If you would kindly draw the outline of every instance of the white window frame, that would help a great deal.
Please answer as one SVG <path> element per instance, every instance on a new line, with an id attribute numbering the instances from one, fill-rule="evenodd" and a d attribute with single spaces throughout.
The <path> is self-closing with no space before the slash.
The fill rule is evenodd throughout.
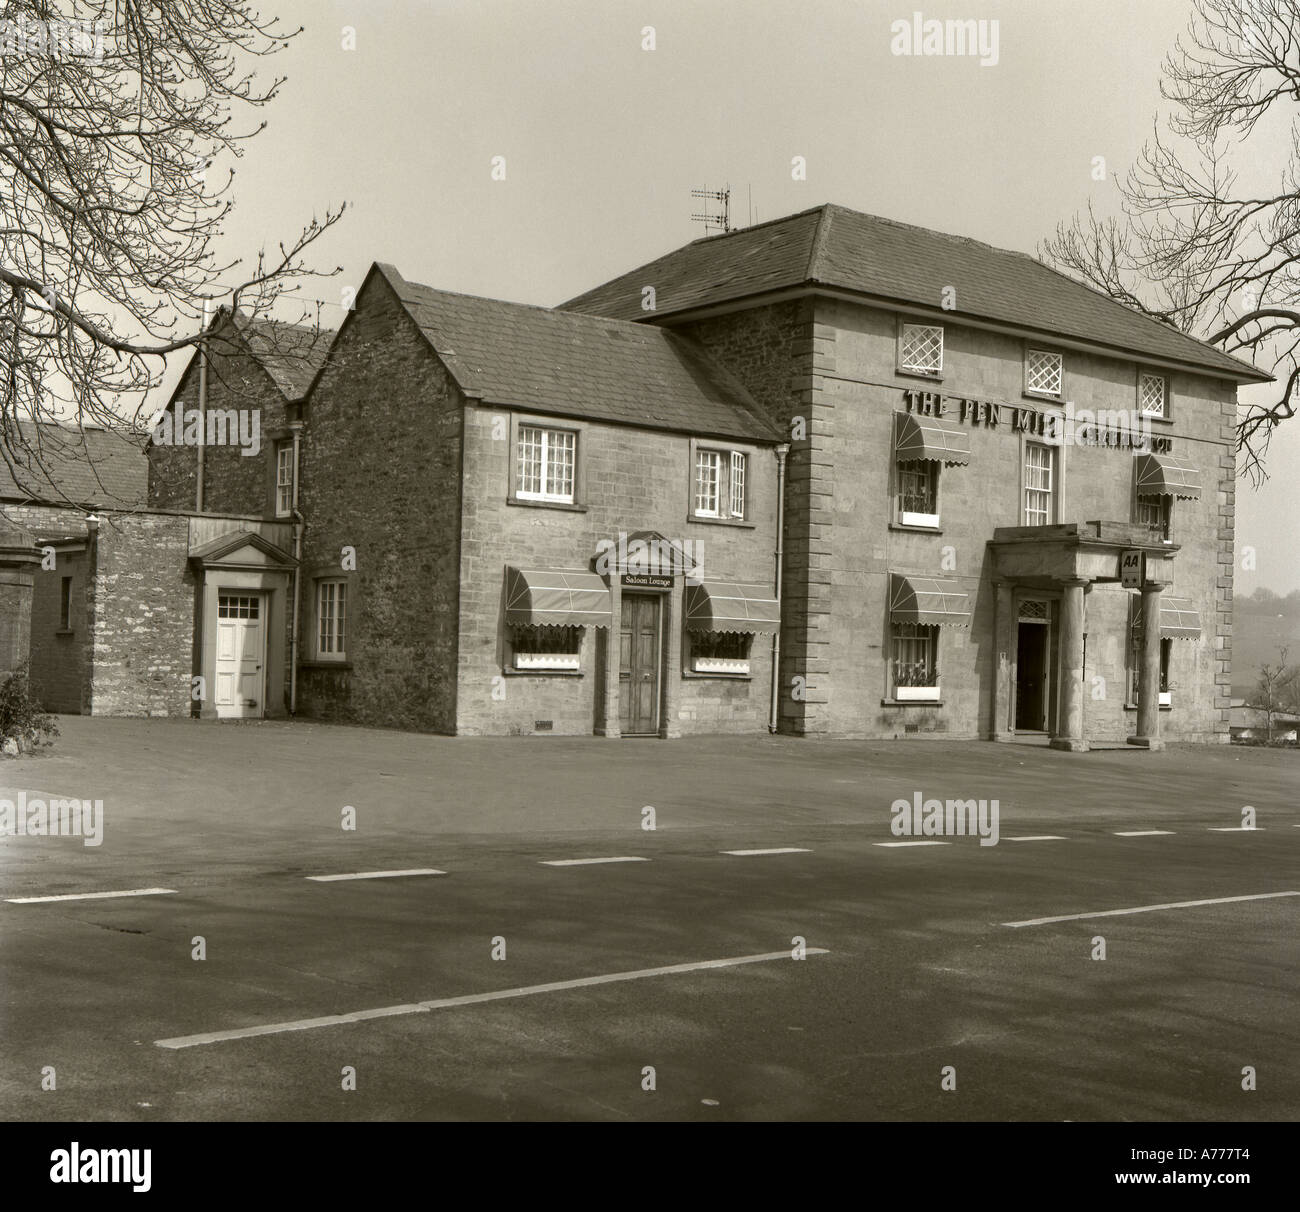
<path id="1" fill-rule="evenodd" d="M 891 622 L 890 629 L 889 667 L 888 671 L 890 696 L 896 702 L 913 701 L 932 702 L 940 699 L 938 663 L 939 628 L 933 625 Z M 922 647 L 926 650 L 924 659 L 929 669 L 930 681 L 925 685 L 901 684 L 899 679 L 900 653 L 919 651 Z M 904 663 L 910 666 L 919 663 L 914 657 Z"/>
<path id="2" fill-rule="evenodd" d="M 1168 376 L 1160 372 L 1139 368 L 1137 379 L 1137 411 L 1141 416 L 1159 419 L 1168 419 L 1170 415 L 1170 401 L 1169 380 Z M 1145 405 L 1143 399 L 1144 379 L 1158 380 L 1161 385 L 1161 410 L 1157 412 L 1148 409 Z"/>
<path id="3" fill-rule="evenodd" d="M 750 633 L 726 633 L 744 637 L 745 642 L 737 641 L 737 646 L 743 648 L 746 655 L 725 657 L 704 655 L 697 650 L 701 647 L 711 646 L 706 638 L 714 633 L 687 632 L 688 642 L 690 646 L 690 671 L 698 674 L 715 675 L 748 676 L 751 671 L 750 660 L 752 655 L 754 635 Z"/>
<path id="4" fill-rule="evenodd" d="M 531 630 L 531 626 L 511 628 L 510 637 L 513 668 L 518 671 L 565 672 L 578 672 L 581 668 L 581 653 L 586 631 L 580 624 L 556 629 L 574 633 L 572 641 L 574 646 L 571 651 L 557 652 L 543 652 L 531 651 L 526 647 L 525 630 Z"/>
<path id="5" fill-rule="evenodd" d="M 940 523 L 939 497 L 941 469 L 935 460 L 899 460 L 895 459 L 895 506 L 899 524 L 905 526 L 938 527 Z M 930 478 L 930 494 L 932 498 L 933 512 L 924 512 L 904 509 L 903 477 L 921 475 L 920 471 L 914 470 L 913 465 L 925 471 Z"/>
<path id="6" fill-rule="evenodd" d="M 342 662 L 348 660 L 346 651 L 348 616 L 348 578 L 319 578 L 315 585 L 315 609 L 313 642 L 316 660 L 326 662 L 335 661 Z M 331 610 L 329 614 L 329 634 L 330 651 L 325 649 L 323 642 L 327 619 L 325 601 L 327 587 L 333 587 Z"/>
<path id="7" fill-rule="evenodd" d="M 294 478 L 293 453 L 293 444 L 291 440 L 278 442 L 275 448 L 275 517 L 287 517 L 292 515 Z"/>
<path id="8" fill-rule="evenodd" d="M 1025 357 L 1025 376 L 1024 393 L 1029 396 L 1060 400 L 1064 392 L 1064 361 L 1062 353 L 1048 349 L 1026 347 Z M 1055 390 L 1032 386 L 1031 381 L 1031 367 L 1035 357 L 1055 359 L 1056 367 L 1055 373 L 1056 385 Z"/>
<path id="9" fill-rule="evenodd" d="M 1022 461 L 1022 526 L 1050 525 L 1055 524 L 1057 492 L 1059 473 L 1058 447 L 1049 444 L 1025 440 Z M 1047 457 L 1046 468 L 1048 474 L 1046 487 L 1030 485 L 1030 471 L 1041 468 L 1031 468 L 1030 449 L 1045 451 Z M 1040 521 L 1035 518 L 1044 511 L 1030 508 L 1030 492 L 1039 494 L 1046 493 L 1047 499 L 1046 516 Z M 1035 519 L 1031 521 L 1031 511 Z"/>
<path id="10" fill-rule="evenodd" d="M 1164 543 L 1173 543 L 1173 498 L 1162 494 L 1138 494 L 1135 499 L 1134 517 L 1136 522 L 1158 532 Z M 1153 512 L 1156 516 L 1155 521 L 1150 517 Z"/>
<path id="11" fill-rule="evenodd" d="M 702 441 L 691 444 L 690 518 L 717 521 L 745 521 L 748 513 L 749 465 L 750 451 L 741 449 L 714 445 Z M 716 477 L 711 486 L 712 492 L 701 492 L 703 481 L 702 472 L 706 465 L 713 467 Z M 713 508 L 707 507 L 710 500 Z"/>
<path id="12" fill-rule="evenodd" d="M 515 495 L 519 500 L 566 504 L 575 504 L 577 481 L 578 431 L 559 427 L 549 427 L 533 422 L 520 421 L 517 427 L 514 455 L 515 465 Z M 540 437 L 537 481 L 540 486 L 539 490 L 524 489 L 523 451 L 526 435 L 536 432 Z M 555 448 L 567 452 L 568 492 L 548 491 L 548 485 L 552 478 Z"/>
<path id="13" fill-rule="evenodd" d="M 907 374 L 920 375 L 932 378 L 938 378 L 942 376 L 945 340 L 944 325 L 911 322 L 900 320 L 897 351 L 897 362 L 899 371 Z M 925 366 L 908 362 L 904 351 L 908 342 L 909 330 L 919 332 L 938 332 L 938 357 L 936 366 Z"/>

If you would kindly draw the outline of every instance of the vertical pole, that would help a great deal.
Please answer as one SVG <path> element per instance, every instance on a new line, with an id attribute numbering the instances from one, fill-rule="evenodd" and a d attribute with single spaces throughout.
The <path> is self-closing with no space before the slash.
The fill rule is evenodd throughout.
<path id="1" fill-rule="evenodd" d="M 1050 742 L 1052 748 L 1081 752 L 1089 749 L 1083 734 L 1083 669 L 1084 595 L 1088 580 L 1084 578 L 1065 579 L 1061 616 L 1062 620 L 1059 660 L 1059 693 L 1056 731 Z"/>
<path id="2" fill-rule="evenodd" d="M 1165 747 L 1160 735 L 1159 690 L 1160 678 L 1160 602 L 1163 584 L 1148 582 L 1143 583 L 1141 591 L 1142 626 L 1139 673 L 1139 692 L 1137 718 L 1137 735 L 1128 738 L 1128 743 L 1156 751 Z"/>

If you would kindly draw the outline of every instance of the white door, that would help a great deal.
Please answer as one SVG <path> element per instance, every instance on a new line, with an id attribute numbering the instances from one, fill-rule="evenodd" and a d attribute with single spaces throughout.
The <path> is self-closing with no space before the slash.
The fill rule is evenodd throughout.
<path id="1" fill-rule="evenodd" d="M 220 593 L 218 599 L 215 706 L 219 718 L 260 718 L 263 714 L 263 703 L 265 643 L 263 597 L 256 594 L 232 594 Z"/>

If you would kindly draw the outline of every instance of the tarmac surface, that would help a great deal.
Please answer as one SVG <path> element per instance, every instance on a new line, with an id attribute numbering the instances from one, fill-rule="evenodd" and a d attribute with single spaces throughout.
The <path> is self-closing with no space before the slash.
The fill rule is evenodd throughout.
<path id="1" fill-rule="evenodd" d="M 0 797 L 71 797 L 104 801 L 102 845 L 71 837 L 0 837 L 0 1116 L 12 1120 L 1295 1120 L 1300 1107 L 1296 1017 L 1300 834 L 1296 752 L 1217 746 L 1068 754 L 1031 746 L 925 740 L 874 743 L 714 737 L 667 742 L 578 738 L 455 739 L 306 723 L 225 724 L 60 717 L 63 734 L 50 754 L 0 764 Z M 891 803 L 921 798 L 998 800 L 998 844 L 971 837 L 901 837 L 891 831 Z"/>

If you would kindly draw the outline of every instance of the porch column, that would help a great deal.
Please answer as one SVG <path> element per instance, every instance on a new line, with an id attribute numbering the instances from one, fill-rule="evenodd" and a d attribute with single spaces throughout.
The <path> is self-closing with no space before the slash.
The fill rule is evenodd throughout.
<path id="1" fill-rule="evenodd" d="M 1084 577 L 1063 580 L 1063 596 L 1061 612 L 1061 632 L 1059 656 L 1059 694 L 1056 731 L 1050 742 L 1051 748 L 1080 752 L 1089 749 L 1083 733 L 1084 593 L 1089 581 Z"/>
<path id="2" fill-rule="evenodd" d="M 1008 581 L 996 581 L 995 585 L 996 597 L 994 629 L 994 695 L 990 733 L 994 741 L 1009 741 L 1015 736 L 1010 719 L 1012 680 L 1011 676 L 1012 658 L 1015 647 L 1015 623 L 1014 586 Z"/>
<path id="3" fill-rule="evenodd" d="M 1153 750 L 1164 749 L 1164 743 L 1160 736 L 1159 685 L 1160 675 L 1160 600 L 1164 583 L 1145 581 L 1141 589 L 1142 631 L 1139 673 L 1139 692 L 1137 716 L 1137 735 L 1126 738 L 1129 744 Z"/>

